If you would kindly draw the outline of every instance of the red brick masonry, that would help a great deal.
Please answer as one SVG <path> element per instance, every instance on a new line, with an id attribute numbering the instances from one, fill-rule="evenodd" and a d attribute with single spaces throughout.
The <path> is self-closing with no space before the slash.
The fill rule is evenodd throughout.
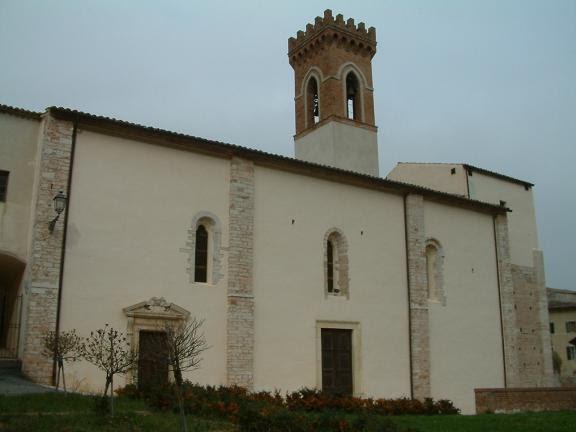
<path id="1" fill-rule="evenodd" d="M 576 387 L 542 387 L 538 388 L 509 388 L 475 389 L 476 409 L 477 413 L 498 412 L 533 411 L 558 410 L 576 410 Z"/>

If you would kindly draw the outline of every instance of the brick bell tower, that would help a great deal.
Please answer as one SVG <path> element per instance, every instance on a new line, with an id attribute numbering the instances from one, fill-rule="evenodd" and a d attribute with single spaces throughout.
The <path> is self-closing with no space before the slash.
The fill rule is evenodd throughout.
<path id="1" fill-rule="evenodd" d="M 378 176 L 377 129 L 375 125 L 371 60 L 376 52 L 376 32 L 374 26 L 366 30 L 364 23 L 355 24 L 352 18 L 345 21 L 341 13 L 334 17 L 328 8 L 322 17 L 316 17 L 314 24 L 308 24 L 305 31 L 298 31 L 297 37 L 288 39 L 289 61 L 295 72 L 295 104 L 296 118 L 295 155 L 298 159 L 371 175 Z"/>

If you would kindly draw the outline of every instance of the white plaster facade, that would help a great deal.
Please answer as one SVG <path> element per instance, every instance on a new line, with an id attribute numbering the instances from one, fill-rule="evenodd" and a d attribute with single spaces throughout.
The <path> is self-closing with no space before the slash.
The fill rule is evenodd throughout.
<path id="1" fill-rule="evenodd" d="M 318 125 L 315 129 L 303 135 L 296 137 L 295 142 L 295 155 L 297 159 L 342 169 L 349 170 L 375 176 L 379 175 L 378 161 L 377 132 L 368 128 L 362 128 L 342 122 L 334 121 Z"/>

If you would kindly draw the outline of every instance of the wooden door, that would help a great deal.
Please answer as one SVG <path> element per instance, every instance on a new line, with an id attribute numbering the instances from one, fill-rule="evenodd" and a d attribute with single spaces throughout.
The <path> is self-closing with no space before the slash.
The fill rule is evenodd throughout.
<path id="1" fill-rule="evenodd" d="M 167 383 L 168 379 L 167 349 L 166 340 L 166 333 L 155 331 L 139 331 L 139 350 L 138 373 L 138 385 L 140 389 L 159 386 Z"/>
<path id="2" fill-rule="evenodd" d="M 352 330 L 346 329 L 321 329 L 321 336 L 322 362 L 322 390 L 331 393 L 347 395 L 352 395 L 353 391 L 352 360 Z"/>

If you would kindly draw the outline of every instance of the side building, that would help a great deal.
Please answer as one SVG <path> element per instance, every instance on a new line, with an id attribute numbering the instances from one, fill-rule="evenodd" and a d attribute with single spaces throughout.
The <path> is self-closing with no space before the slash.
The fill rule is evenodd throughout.
<path id="1" fill-rule="evenodd" d="M 553 353 L 555 358 L 555 372 L 561 384 L 574 386 L 576 383 L 576 291 L 547 288 L 549 306 L 550 324 L 550 329 Z"/>
<path id="2" fill-rule="evenodd" d="M 510 271 L 510 282 L 511 295 L 503 299 L 502 309 L 505 313 L 502 319 L 510 321 L 505 327 L 509 329 L 507 350 L 517 358 L 517 364 L 513 366 L 514 370 L 513 375 L 518 374 L 515 382 L 517 386 L 527 387 L 552 385 L 552 358 L 544 268 L 543 253 L 538 247 L 537 229 L 533 196 L 532 192 L 533 184 L 501 174 L 466 164 L 434 163 L 400 163 L 389 173 L 387 178 L 434 189 L 503 206 L 511 210 L 508 216 Z M 503 286 L 501 280 L 501 289 L 508 289 Z"/>

